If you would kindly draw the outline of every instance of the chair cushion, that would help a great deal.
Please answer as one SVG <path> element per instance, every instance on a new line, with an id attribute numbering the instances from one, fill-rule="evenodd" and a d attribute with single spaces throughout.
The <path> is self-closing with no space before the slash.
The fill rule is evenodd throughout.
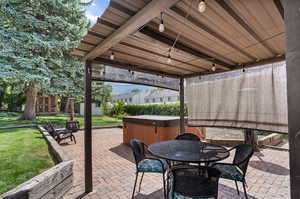
<path id="1" fill-rule="evenodd" d="M 180 194 L 176 193 L 174 193 L 174 197 L 173 195 L 172 199 L 214 199 L 214 197 L 192 197 L 184 196 Z"/>
<path id="2" fill-rule="evenodd" d="M 138 165 L 138 171 L 141 172 L 154 172 L 163 173 L 166 169 L 167 171 L 168 166 L 167 162 L 165 160 L 161 159 L 160 160 L 162 161 L 160 161 L 157 159 L 143 159 Z M 163 167 L 162 168 L 161 162 L 163 163 Z"/>
<path id="3" fill-rule="evenodd" d="M 216 168 L 221 171 L 221 178 L 223 178 L 233 180 L 239 181 L 243 182 L 244 181 L 243 174 L 238 170 L 236 166 L 233 165 L 223 164 L 218 163 L 212 166 L 215 168 Z"/>

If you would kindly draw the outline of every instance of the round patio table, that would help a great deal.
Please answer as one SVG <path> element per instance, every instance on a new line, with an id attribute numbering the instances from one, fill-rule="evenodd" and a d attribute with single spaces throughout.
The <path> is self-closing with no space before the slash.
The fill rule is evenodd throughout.
<path id="1" fill-rule="evenodd" d="M 171 140 L 167 141 L 159 142 L 152 144 L 148 148 L 149 152 L 153 155 L 166 160 L 183 162 L 194 163 L 204 163 L 208 164 L 208 163 L 220 161 L 229 157 L 229 152 L 225 147 L 213 144 L 198 141 L 180 140 Z"/>

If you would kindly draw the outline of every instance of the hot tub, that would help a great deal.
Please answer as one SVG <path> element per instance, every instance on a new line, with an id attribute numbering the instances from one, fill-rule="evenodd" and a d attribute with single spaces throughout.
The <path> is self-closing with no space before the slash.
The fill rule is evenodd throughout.
<path id="1" fill-rule="evenodd" d="M 131 139 L 137 139 L 142 141 L 148 145 L 156 142 L 170 140 L 175 138 L 179 134 L 180 130 L 180 118 L 177 116 L 169 116 L 147 115 L 142 115 L 138 116 L 129 116 L 123 118 L 123 143 L 128 145 Z M 185 132 L 193 133 L 200 137 L 202 140 L 205 139 L 205 128 L 201 127 L 186 127 Z"/>

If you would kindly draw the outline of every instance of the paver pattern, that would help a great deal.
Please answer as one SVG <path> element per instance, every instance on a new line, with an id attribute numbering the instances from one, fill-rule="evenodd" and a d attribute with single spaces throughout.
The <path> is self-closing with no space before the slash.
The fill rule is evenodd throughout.
<path id="1" fill-rule="evenodd" d="M 122 144 L 122 129 L 104 129 L 100 130 L 93 130 L 93 174 L 94 192 L 83 198 L 92 199 L 127 199 L 131 197 L 135 174 L 135 166 L 132 153 L 129 147 Z M 263 149 L 259 152 L 256 152 L 249 164 L 247 176 L 248 192 L 249 199 L 290 199 L 289 184 L 289 166 L 288 152 L 271 150 L 272 149 Z M 82 198 L 84 191 L 84 156 L 83 132 L 76 133 L 77 145 L 70 143 L 63 146 L 64 151 L 75 161 L 74 168 L 74 184 L 72 189 L 65 196 L 66 199 Z M 142 186 L 141 192 L 136 194 L 135 199 L 163 199 L 162 188 L 162 180 L 160 174 L 145 174 Z M 234 182 L 232 181 L 221 179 L 219 187 L 219 198 L 224 199 L 237 199 L 244 198 L 243 191 L 239 197 L 236 191 Z M 242 191 L 242 185 L 239 184 L 240 191 Z"/>

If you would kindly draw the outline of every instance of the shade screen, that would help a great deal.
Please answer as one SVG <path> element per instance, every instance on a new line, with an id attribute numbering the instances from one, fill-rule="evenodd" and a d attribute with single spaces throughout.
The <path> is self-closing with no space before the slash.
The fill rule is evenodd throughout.
<path id="1" fill-rule="evenodd" d="M 188 105 L 188 123 L 192 126 L 211 126 L 232 127 L 256 129 L 278 132 L 288 132 L 287 107 L 286 72 L 286 67 L 285 62 L 277 62 L 277 63 L 246 69 L 244 73 L 242 70 L 210 75 L 201 77 L 188 78 L 186 82 L 186 94 Z"/>
<path id="2" fill-rule="evenodd" d="M 116 82 L 129 83 L 147 85 L 157 87 L 165 88 L 175 90 L 179 90 L 179 81 L 178 79 L 161 76 L 146 73 L 133 71 L 109 66 L 101 65 L 93 65 L 92 68 L 92 77 L 94 80 L 105 81 Z"/>

